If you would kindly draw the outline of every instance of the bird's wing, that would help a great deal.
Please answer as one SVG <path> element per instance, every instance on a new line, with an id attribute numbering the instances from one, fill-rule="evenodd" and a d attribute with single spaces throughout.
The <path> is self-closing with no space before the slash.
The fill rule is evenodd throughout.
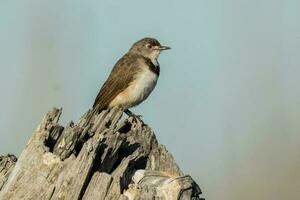
<path id="1" fill-rule="evenodd" d="M 143 58 L 135 55 L 131 55 L 125 54 L 116 64 L 112 70 L 108 78 L 105 83 L 104 83 L 97 96 L 93 105 L 93 109 L 98 111 L 98 112 L 108 107 L 110 102 L 121 92 L 126 89 L 129 85 L 134 79 L 135 75 L 138 73 L 141 68 L 138 66 L 140 65 L 144 62 L 145 62 Z"/>

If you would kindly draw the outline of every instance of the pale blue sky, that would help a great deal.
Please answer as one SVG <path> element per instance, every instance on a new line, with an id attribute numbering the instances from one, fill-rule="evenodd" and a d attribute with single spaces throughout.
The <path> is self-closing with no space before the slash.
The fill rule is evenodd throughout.
<path id="1" fill-rule="evenodd" d="M 171 46 L 172 50 L 160 56 L 161 74 L 157 87 L 148 100 L 133 111 L 144 116 L 144 120 L 154 129 L 160 142 L 166 145 L 184 171 L 193 176 L 203 190 L 206 199 L 244 200 L 287 199 L 299 199 L 300 177 L 300 88 L 300 54 L 300 0 L 192 0 L 184 1 L 164 0 L 140 1 L 59 0 L 47 1 L 36 0 L 10 1 L 0 0 L 0 70 L 0 88 L 1 92 L 0 107 L 0 154 L 11 153 L 19 154 L 44 114 L 54 106 L 63 107 L 62 122 L 78 119 L 91 105 L 101 85 L 105 80 L 115 62 L 126 52 L 133 42 L 145 36 L 156 37 L 163 44 Z"/>

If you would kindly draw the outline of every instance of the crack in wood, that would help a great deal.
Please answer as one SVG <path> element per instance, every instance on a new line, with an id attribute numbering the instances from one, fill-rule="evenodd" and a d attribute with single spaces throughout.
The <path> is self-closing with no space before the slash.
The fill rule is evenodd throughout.
<path id="1" fill-rule="evenodd" d="M 47 113 L 29 141 L 17 162 L 9 157 L 0 157 L 0 200 L 38 199 L 61 200 L 127 200 L 177 199 L 188 199 L 199 200 L 201 191 L 197 184 L 188 176 L 184 176 L 172 156 L 163 145 L 158 144 L 154 132 L 146 125 L 131 119 L 120 120 L 123 112 L 118 108 L 114 108 L 108 111 L 104 111 L 91 118 L 90 111 L 83 115 L 77 123 L 71 122 L 65 127 L 58 124 L 62 110 L 55 108 Z M 166 198 L 160 195 L 164 193 L 172 194 Z"/>

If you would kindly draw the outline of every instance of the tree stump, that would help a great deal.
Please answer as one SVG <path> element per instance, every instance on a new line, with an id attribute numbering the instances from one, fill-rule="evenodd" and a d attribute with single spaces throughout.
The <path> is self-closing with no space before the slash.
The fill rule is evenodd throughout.
<path id="1" fill-rule="evenodd" d="M 18 159 L 14 155 L 0 156 L 0 200 L 7 200 L 85 200 L 174 200 L 186 200 L 190 199 L 195 200 L 200 199 L 201 190 L 189 175 L 184 175 L 175 162 L 172 156 L 163 145 L 159 144 L 151 128 L 132 118 L 121 119 L 123 113 L 119 108 L 114 108 L 110 111 L 106 110 L 95 116 L 89 111 L 81 117 L 77 123 L 70 122 L 65 128 L 58 123 L 62 110 L 55 108 L 47 113 L 35 131 Z"/>

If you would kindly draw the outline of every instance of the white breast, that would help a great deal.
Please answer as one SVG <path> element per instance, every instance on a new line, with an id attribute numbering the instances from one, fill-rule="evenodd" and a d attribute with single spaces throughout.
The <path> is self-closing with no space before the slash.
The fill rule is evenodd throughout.
<path id="1" fill-rule="evenodd" d="M 131 86 L 131 88 L 128 93 L 129 100 L 131 101 L 130 104 L 131 104 L 130 107 L 137 105 L 147 98 L 150 94 L 156 85 L 158 76 L 153 72 L 149 69 L 147 68 L 145 69 L 144 69 L 142 73 L 140 73 L 137 77 L 136 83 Z"/>
<path id="2" fill-rule="evenodd" d="M 154 88 L 157 82 L 158 76 L 148 68 L 144 68 L 137 76 L 135 81 L 133 81 L 130 85 L 125 91 L 121 93 L 112 101 L 110 105 L 111 107 L 115 106 L 120 105 L 124 108 L 127 109 L 131 107 L 135 106 L 139 104 L 148 97 Z"/>

